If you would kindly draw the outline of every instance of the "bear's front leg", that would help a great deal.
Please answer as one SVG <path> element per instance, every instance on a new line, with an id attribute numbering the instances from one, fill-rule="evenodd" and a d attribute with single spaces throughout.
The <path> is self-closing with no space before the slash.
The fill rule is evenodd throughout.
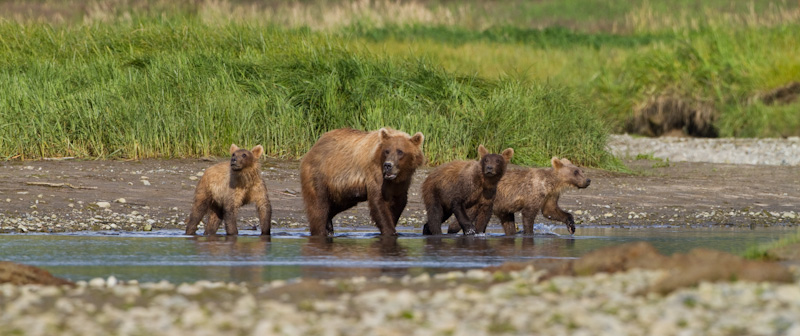
<path id="1" fill-rule="evenodd" d="M 523 228 L 523 233 L 527 235 L 532 235 L 534 232 L 534 222 L 539 210 L 535 208 L 527 208 L 522 210 Z"/>
<path id="2" fill-rule="evenodd" d="M 238 207 L 234 206 L 226 206 L 225 211 L 224 218 L 226 233 L 228 235 L 238 235 L 237 219 L 238 215 Z"/>
<path id="3" fill-rule="evenodd" d="M 546 218 L 564 223 L 567 227 L 570 234 L 574 234 L 575 230 L 575 225 L 573 215 L 560 209 L 557 204 L 558 198 L 548 198 L 543 206 L 542 213 Z"/>
<path id="4" fill-rule="evenodd" d="M 474 223 L 470 219 L 468 215 L 465 207 L 463 201 L 454 200 L 451 204 L 451 208 L 455 216 L 463 231 L 464 235 L 472 235 L 476 234 L 476 229 Z"/>
<path id="5" fill-rule="evenodd" d="M 372 219 L 381 232 L 381 235 L 387 235 L 396 236 L 397 234 L 396 229 L 392 220 L 392 214 L 389 202 L 381 197 L 383 193 L 379 190 L 368 190 L 368 206 L 370 211 L 370 215 Z"/>
<path id="6" fill-rule="evenodd" d="M 481 233 L 485 233 L 487 226 L 492 214 L 492 208 L 493 204 L 491 200 L 484 200 L 476 206 L 476 214 L 471 218 L 475 218 L 474 223 L 476 232 Z"/>

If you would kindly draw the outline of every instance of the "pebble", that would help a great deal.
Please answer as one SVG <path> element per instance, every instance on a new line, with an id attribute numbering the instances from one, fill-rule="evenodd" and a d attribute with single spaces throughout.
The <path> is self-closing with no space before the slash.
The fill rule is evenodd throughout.
<path id="1" fill-rule="evenodd" d="M 110 208 L 111 204 L 108 202 L 102 201 L 94 203 L 99 207 L 102 208 Z"/>

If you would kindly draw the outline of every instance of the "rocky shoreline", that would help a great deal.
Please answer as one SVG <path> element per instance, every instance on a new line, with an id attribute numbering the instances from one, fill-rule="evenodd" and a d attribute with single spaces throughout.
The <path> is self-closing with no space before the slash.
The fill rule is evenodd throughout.
<path id="1" fill-rule="evenodd" d="M 476 270 L 410 277 L 392 278 L 277 281 L 258 287 L 242 284 L 201 281 L 183 284 L 122 282 L 112 278 L 79 282 L 76 286 L 0 285 L 0 329 L 11 335 L 213 335 L 222 334 L 251 335 L 489 335 L 497 334 L 592 335 L 800 335 L 800 274 L 795 270 L 795 282 L 783 284 L 763 282 L 703 282 L 696 287 L 680 289 L 665 295 L 644 291 L 668 272 L 663 270 L 632 270 L 615 274 L 601 273 L 585 277 L 555 277 L 541 281 L 544 272 L 530 268 L 506 273 Z"/>

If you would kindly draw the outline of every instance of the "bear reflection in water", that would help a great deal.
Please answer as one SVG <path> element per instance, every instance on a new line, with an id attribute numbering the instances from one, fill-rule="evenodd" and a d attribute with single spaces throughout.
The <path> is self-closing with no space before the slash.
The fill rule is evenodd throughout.
<path id="1" fill-rule="evenodd" d="M 270 236 L 246 237 L 240 237 L 236 235 L 210 235 L 208 236 L 194 236 L 190 239 L 195 240 L 195 246 L 199 255 L 204 255 L 206 260 L 249 260 L 260 259 L 265 255 L 269 255 L 272 240 Z M 244 281 L 251 283 L 260 283 L 272 277 L 266 276 L 264 272 L 269 272 L 269 267 L 255 263 L 251 265 L 240 265 L 210 266 L 204 267 L 204 271 L 209 275 L 205 278 L 220 279 L 237 282 Z"/>
<path id="2" fill-rule="evenodd" d="M 568 257 L 572 255 L 571 251 L 574 247 L 575 239 L 539 239 L 534 244 L 534 237 L 480 237 L 460 236 L 429 236 L 419 239 L 407 239 L 389 236 L 381 236 L 374 239 L 359 239 L 324 237 L 310 237 L 300 250 L 305 260 L 331 260 L 323 265 L 316 263 L 304 264 L 302 273 L 304 277 L 324 278 L 335 278 L 361 276 L 367 277 L 416 275 L 427 272 L 436 273 L 457 270 L 464 270 L 465 265 L 474 268 L 481 264 L 488 266 L 498 264 L 508 260 L 527 260 L 543 256 Z"/>

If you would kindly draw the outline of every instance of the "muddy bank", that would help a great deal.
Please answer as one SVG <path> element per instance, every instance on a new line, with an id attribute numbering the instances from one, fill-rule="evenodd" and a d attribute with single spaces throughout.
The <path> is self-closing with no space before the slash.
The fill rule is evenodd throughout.
<path id="1" fill-rule="evenodd" d="M 73 160 L 57 161 L 8 161 L 0 163 L 0 232 L 55 232 L 81 230 L 137 230 L 167 228 L 184 228 L 184 220 L 188 215 L 195 185 L 203 170 L 218 160 L 185 159 L 180 160 L 106 161 Z M 738 226 L 797 225 L 800 221 L 796 206 L 800 201 L 800 166 L 767 166 L 633 160 L 626 162 L 635 174 L 620 174 L 588 169 L 586 174 L 594 181 L 588 189 L 566 191 L 560 202 L 563 208 L 575 215 L 579 235 L 581 225 L 614 226 L 687 225 L 733 225 Z M 306 228 L 299 182 L 298 162 L 267 159 L 262 167 L 273 206 L 274 227 L 279 231 L 281 227 Z M 419 170 L 410 189 L 409 203 L 401 219 L 401 225 L 420 227 L 424 221 L 423 206 L 419 192 L 421 183 L 431 168 L 426 167 Z M 335 227 L 341 229 L 357 226 L 370 226 L 367 207 L 363 204 L 336 217 Z M 254 207 L 250 205 L 241 209 L 240 230 L 254 229 L 257 225 Z M 562 223 L 550 222 L 539 215 L 536 223 L 550 223 L 563 230 Z M 499 223 L 494 217 L 488 229 L 502 232 Z"/>

